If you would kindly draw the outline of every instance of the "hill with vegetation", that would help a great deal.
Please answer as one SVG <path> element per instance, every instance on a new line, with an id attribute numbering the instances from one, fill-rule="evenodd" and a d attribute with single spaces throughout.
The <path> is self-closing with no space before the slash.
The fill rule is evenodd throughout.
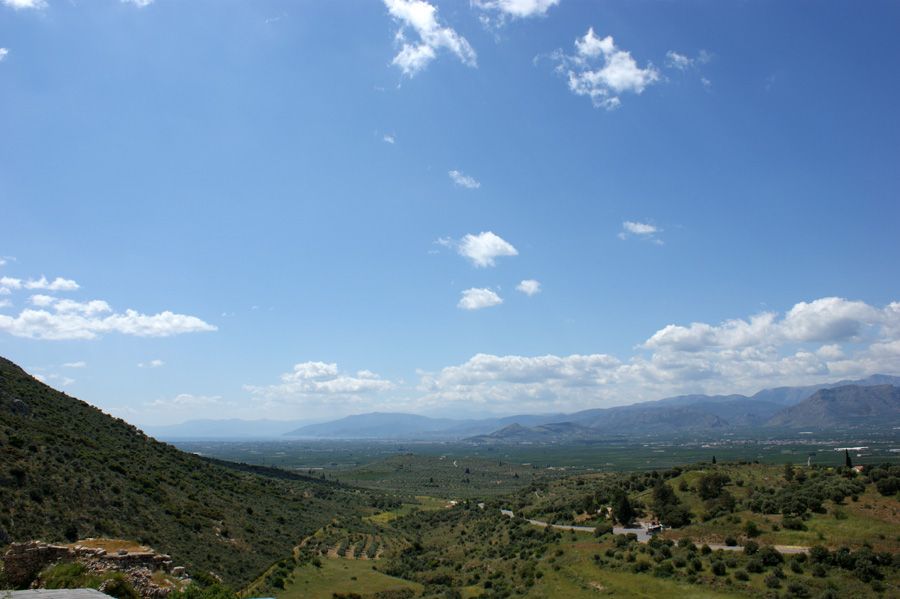
<path id="1" fill-rule="evenodd" d="M 885 428 L 900 425 L 900 387 L 889 385 L 867 386 L 849 385 L 831 389 L 822 389 L 798 404 L 776 413 L 767 423 L 769 427 L 830 429 L 867 428 Z"/>
<path id="2" fill-rule="evenodd" d="M 326 481 L 267 468 L 245 466 L 205 460 L 148 437 L 134 427 L 38 381 L 10 361 L 0 358 L 0 545 L 35 540 L 66 543 L 89 537 L 125 538 L 169 554 L 196 575 L 211 571 L 235 586 L 248 581 L 339 514 L 366 514 L 373 504 L 384 505 L 393 501 L 373 492 L 363 492 Z"/>
<path id="3" fill-rule="evenodd" d="M 900 467 L 870 464 L 861 469 L 744 463 L 704 463 L 658 471 L 581 474 L 534 480 L 517 491 L 479 501 L 436 502 L 405 507 L 368 517 L 337 519 L 300 546 L 292 559 L 281 562 L 251 588 L 251 594 L 283 599 L 351 597 L 380 598 L 569 597 L 676 598 L 859 598 L 897 597 L 900 592 L 900 522 L 897 518 Z M 636 520 L 660 520 L 671 528 L 649 537 L 616 527 Z M 395 476 L 406 479 L 405 469 L 395 469 Z"/>

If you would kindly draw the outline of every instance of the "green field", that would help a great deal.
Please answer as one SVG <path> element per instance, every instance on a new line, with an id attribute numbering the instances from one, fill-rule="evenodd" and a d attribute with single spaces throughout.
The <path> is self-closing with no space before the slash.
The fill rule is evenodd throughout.
<path id="1" fill-rule="evenodd" d="M 729 435 L 712 439 L 699 437 L 649 438 L 637 441 L 613 440 L 574 444 L 522 445 L 476 445 L 460 442 L 424 443 L 403 443 L 392 441 L 332 440 L 244 441 L 178 441 L 174 443 L 179 449 L 225 460 L 276 467 L 295 472 L 365 485 L 381 486 L 386 477 L 383 468 L 366 466 L 379 461 L 411 454 L 453 460 L 468 459 L 517 465 L 521 476 L 524 468 L 570 473 L 660 470 L 682 465 L 709 461 L 715 456 L 719 462 L 756 461 L 763 463 L 804 465 L 808 463 L 835 467 L 844 464 L 844 454 L 835 448 L 864 446 L 868 448 L 861 457 L 854 456 L 854 464 L 900 463 L 900 453 L 890 451 L 900 447 L 900 435 L 878 433 L 797 435 L 774 436 L 766 430 L 758 435 Z"/>
<path id="2" fill-rule="evenodd" d="M 341 594 L 358 593 L 372 594 L 378 592 L 406 589 L 410 589 L 415 593 L 421 593 L 423 585 L 382 574 L 372 569 L 372 563 L 368 560 L 359 560 L 336 558 L 321 559 L 321 565 L 317 567 L 310 564 L 300 566 L 292 571 L 289 578 L 285 579 L 284 589 L 277 590 L 277 599 L 332 599 L 335 593 Z M 247 591 L 252 596 L 256 587 L 250 587 Z"/>

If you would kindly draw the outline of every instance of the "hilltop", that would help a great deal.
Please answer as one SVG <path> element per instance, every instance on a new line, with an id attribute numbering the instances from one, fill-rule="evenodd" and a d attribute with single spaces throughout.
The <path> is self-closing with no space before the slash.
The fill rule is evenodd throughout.
<path id="1" fill-rule="evenodd" d="M 900 423 L 900 388 L 888 384 L 868 387 L 852 385 L 830 389 L 822 389 L 800 403 L 777 413 L 769 420 L 766 426 L 792 428 L 835 428 L 840 429 L 865 427 L 870 428 L 882 428 Z"/>
<path id="2" fill-rule="evenodd" d="M 126 538 L 165 552 L 194 572 L 211 570 L 233 585 L 248 581 L 339 514 L 365 514 L 373 502 L 385 502 L 383 498 L 326 481 L 271 469 L 204 460 L 153 439 L 127 423 L 39 382 L 10 361 L 0 358 L 0 544 L 40 539 L 49 542 L 69 542 L 88 537 Z"/>

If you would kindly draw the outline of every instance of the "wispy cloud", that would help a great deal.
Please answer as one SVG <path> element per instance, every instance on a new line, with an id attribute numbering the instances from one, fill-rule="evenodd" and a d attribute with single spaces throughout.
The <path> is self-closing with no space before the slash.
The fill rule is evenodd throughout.
<path id="1" fill-rule="evenodd" d="M 465 187 L 471 189 L 475 189 L 480 188 L 481 184 L 472 177 L 457 170 L 452 170 L 447 173 L 457 186 Z"/>
<path id="2" fill-rule="evenodd" d="M 398 66 L 403 73 L 412 77 L 424 69 L 436 58 L 439 51 L 447 50 L 456 56 L 467 66 L 477 66 L 476 53 L 467 40 L 450 27 L 442 26 L 437 17 L 437 9 L 423 0 L 383 0 L 391 15 L 401 26 L 396 35 L 396 41 L 402 47 L 391 63 Z M 412 29 L 419 41 L 411 43 L 407 41 L 406 34 L 407 29 Z"/>
<path id="3" fill-rule="evenodd" d="M 503 300 L 492 290 L 483 288 L 470 288 L 462 292 L 462 298 L 456 306 L 466 310 L 475 310 L 502 304 Z"/>
<path id="4" fill-rule="evenodd" d="M 154 0 L 119 0 L 123 3 L 129 3 L 142 8 L 147 6 L 151 4 Z"/>
<path id="5" fill-rule="evenodd" d="M 693 64 L 693 60 L 688 58 L 673 51 L 667 51 L 667 66 L 681 70 L 685 70 Z"/>
<path id="6" fill-rule="evenodd" d="M 482 22 L 488 25 L 503 25 L 508 18 L 519 19 L 545 16 L 549 9 L 559 4 L 560 0 L 472 0 L 472 6 L 487 13 L 493 13 L 498 15 L 497 20 L 492 20 L 490 16 L 486 14 L 481 17 Z"/>
<path id="7" fill-rule="evenodd" d="M 623 240 L 627 239 L 630 235 L 634 235 L 657 244 L 662 245 L 662 241 L 655 236 L 663 230 L 651 224 L 628 221 L 623 221 L 623 231 L 618 234 L 618 237 Z"/>
<path id="8" fill-rule="evenodd" d="M 191 410 L 197 408 L 208 408 L 220 406 L 234 406 L 234 403 L 226 402 L 222 401 L 221 396 L 197 396 L 190 394 L 180 394 L 175 397 L 170 399 L 161 398 L 152 402 L 144 403 L 144 406 L 151 408 L 163 408 L 176 411 Z"/>
<path id="9" fill-rule="evenodd" d="M 3 0 L 3 4 L 16 10 L 25 9 L 32 9 L 41 10 L 47 7 L 45 0 Z"/>
<path id="10" fill-rule="evenodd" d="M 390 144 L 394 144 L 395 140 L 394 136 L 386 134 L 383 137 L 383 141 Z"/>
<path id="11" fill-rule="evenodd" d="M 32 374 L 33 377 L 41 382 L 49 385 L 58 387 L 69 386 L 76 382 L 76 380 L 59 374 L 54 373 L 54 374 L 43 375 L 39 374 Z"/>
<path id="12" fill-rule="evenodd" d="M 78 289 L 79 285 L 74 281 L 58 277 L 50 283 L 43 275 L 40 279 L 24 281 L 20 279 L 8 277 L 4 277 L 0 278 L 0 293 L 4 293 L 2 290 L 6 290 L 5 293 L 8 293 L 12 290 L 24 289 L 37 290 L 60 291 L 73 291 Z"/>
<path id="13" fill-rule="evenodd" d="M 529 296 L 535 295 L 541 292 L 541 285 L 538 281 L 531 279 L 533 280 L 523 280 L 516 288 L 517 290 L 522 292 Z"/>
<path id="14" fill-rule="evenodd" d="M 6 48 L 0 48 L 0 62 L 2 62 L 7 56 L 9 52 L 10 51 Z M 5 260 L 0 259 L 0 266 L 4 265 L 5 264 Z"/>
<path id="15" fill-rule="evenodd" d="M 164 361 L 156 359 L 158 360 L 151 360 L 148 364 L 140 363 L 137 365 L 139 368 L 157 368 L 161 367 L 165 364 Z"/>
<path id="16" fill-rule="evenodd" d="M 77 362 L 64 363 L 62 367 L 71 368 L 82 368 L 86 367 L 86 362 L 82 361 Z"/>
<path id="17" fill-rule="evenodd" d="M 618 49 L 611 35 L 601 39 L 595 35 L 593 28 L 590 28 L 586 35 L 575 40 L 576 51 L 574 55 L 566 55 L 560 49 L 552 55 L 558 63 L 555 71 L 567 77 L 570 90 L 576 94 L 590 97 L 595 106 L 613 110 L 622 104 L 618 96 L 626 91 L 641 95 L 645 88 L 659 79 L 659 72 L 650 64 L 644 69 L 639 68 L 629 52 Z"/>

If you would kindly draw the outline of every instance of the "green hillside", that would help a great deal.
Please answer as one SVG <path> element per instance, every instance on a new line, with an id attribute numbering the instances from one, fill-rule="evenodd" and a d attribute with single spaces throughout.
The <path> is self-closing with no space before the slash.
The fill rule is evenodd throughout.
<path id="1" fill-rule="evenodd" d="M 24 541 L 69 542 L 90 537 L 107 537 L 134 540 L 167 554 L 193 572 L 212 571 L 234 586 L 240 586 L 286 555 L 305 538 L 340 514 L 367 513 L 371 505 L 391 502 L 373 492 L 354 490 L 333 483 L 265 468 L 240 468 L 223 462 L 213 463 L 147 437 L 134 427 L 87 404 L 44 385 L 7 360 L 0 358 L 0 545 Z"/>

